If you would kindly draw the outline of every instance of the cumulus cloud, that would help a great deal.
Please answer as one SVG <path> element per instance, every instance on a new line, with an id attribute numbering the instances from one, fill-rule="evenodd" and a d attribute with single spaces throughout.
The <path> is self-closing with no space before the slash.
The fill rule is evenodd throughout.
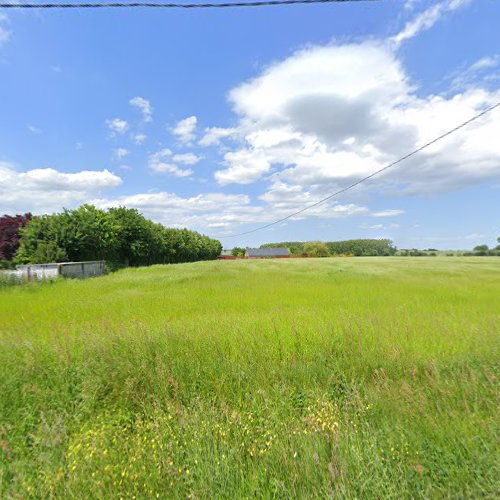
<path id="1" fill-rule="evenodd" d="M 147 138 L 147 137 L 145 134 L 141 133 L 137 133 L 132 136 L 132 141 L 133 139 L 134 144 L 138 145 L 142 145 Z"/>
<path id="2" fill-rule="evenodd" d="M 180 142 L 188 144 L 196 138 L 195 132 L 197 124 L 197 116 L 191 116 L 179 121 L 172 130 L 172 133 L 177 137 Z"/>
<path id="3" fill-rule="evenodd" d="M 142 97 L 139 96 L 132 98 L 129 102 L 131 105 L 137 108 L 141 111 L 144 122 L 152 122 L 152 117 L 153 109 L 149 101 Z"/>
<path id="4" fill-rule="evenodd" d="M 193 153 L 184 153 L 182 154 L 177 154 L 173 155 L 173 161 L 179 163 L 187 165 L 193 165 L 198 163 L 202 158 L 198 156 Z"/>
<path id="5" fill-rule="evenodd" d="M 49 212 L 59 210 L 63 207 L 67 207 L 84 202 L 101 191 L 119 186 L 123 182 L 120 178 L 106 169 L 100 171 L 88 170 L 72 173 L 61 172 L 52 168 L 42 168 L 19 172 L 12 165 L 5 163 L 0 163 L 0 212 L 6 212 L 11 213 L 17 211 Z"/>
<path id="6" fill-rule="evenodd" d="M 117 159 L 122 159 L 128 156 L 130 152 L 125 148 L 118 148 L 113 151 L 113 156 Z"/>
<path id="7" fill-rule="evenodd" d="M 174 159 L 172 157 L 172 151 L 166 148 L 151 155 L 149 159 L 149 167 L 153 172 L 157 173 L 168 174 L 177 177 L 187 177 L 193 174 L 193 171 L 190 169 L 185 169 L 178 167 L 174 162 L 173 164 Z"/>
<path id="8" fill-rule="evenodd" d="M 260 208 L 250 206 L 250 200 L 248 196 L 243 194 L 206 193 L 190 197 L 183 197 L 173 193 L 165 192 L 142 193 L 110 199 L 103 198 L 92 200 L 95 205 L 105 209 L 114 206 L 124 206 L 136 208 L 147 216 L 168 226 L 183 227 L 217 227 L 221 227 L 244 218 L 252 217 L 256 212 L 260 212 Z"/>
<path id="9" fill-rule="evenodd" d="M 315 200 L 336 189 L 373 172 L 457 125 L 500 99 L 500 91 L 489 91 L 476 86 L 450 96 L 417 94 L 415 85 L 407 74 L 393 45 L 377 42 L 312 47 L 297 52 L 288 58 L 267 68 L 261 75 L 233 89 L 228 97 L 240 120 L 236 133 L 238 148 L 223 151 L 222 168 L 214 173 L 218 184 L 250 184 L 265 177 L 273 183 L 277 179 L 291 187 L 307 188 Z M 428 149 L 370 182 L 370 186 L 396 194 L 421 193 L 448 190 L 487 181 L 500 176 L 500 143 L 494 139 L 500 132 L 500 120 L 497 113 L 491 113 L 472 125 Z"/>
<path id="10" fill-rule="evenodd" d="M 106 124 L 109 129 L 114 133 L 119 134 L 123 134 L 128 130 L 129 126 L 128 122 L 124 120 L 117 118 L 114 119 L 106 120 Z"/>
<path id="11" fill-rule="evenodd" d="M 441 17 L 447 13 L 455 10 L 468 4 L 472 0 L 445 0 L 428 8 L 406 24 L 402 31 L 390 39 L 397 45 L 416 36 L 421 32 L 430 29 Z"/>
<path id="12" fill-rule="evenodd" d="M 210 127 L 205 129 L 205 132 L 202 138 L 199 142 L 199 145 L 204 146 L 209 146 L 218 145 L 222 139 L 232 136 L 236 132 L 235 128 Z"/>
<path id="13" fill-rule="evenodd" d="M 103 208 L 122 205 L 136 208 L 149 217 L 170 226 L 179 227 L 192 227 L 204 230 L 219 229 L 221 233 L 228 233 L 235 225 L 244 224 L 266 223 L 284 215 L 289 208 L 286 204 L 276 205 L 271 207 L 266 204 L 258 204 L 252 203 L 250 197 L 244 194 L 206 193 L 191 197 L 183 197 L 173 193 L 163 192 L 143 193 L 111 199 L 104 198 L 91 200 L 91 203 Z M 366 213 L 369 209 L 351 204 L 343 205 L 336 203 L 316 208 L 312 215 L 321 218 L 334 218 Z M 303 217 L 297 215 L 296 220 Z"/>
<path id="14" fill-rule="evenodd" d="M 388 210 L 376 211 L 370 213 L 370 216 L 375 217 L 392 217 L 401 215 L 406 212 L 405 211 L 400 209 L 386 209 Z"/>

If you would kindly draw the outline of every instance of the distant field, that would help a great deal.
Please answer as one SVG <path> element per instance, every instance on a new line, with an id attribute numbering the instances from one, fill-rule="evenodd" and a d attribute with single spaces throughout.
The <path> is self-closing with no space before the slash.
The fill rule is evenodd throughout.
<path id="1" fill-rule="evenodd" d="M 205 262 L 124 270 L 102 278 L 11 287 L 0 290 L 0 498 L 213 498 L 303 498 L 332 496 L 345 498 L 466 497 L 497 498 L 500 493 L 498 462 L 498 389 L 500 322 L 500 258 L 422 257 L 344 258 Z"/>

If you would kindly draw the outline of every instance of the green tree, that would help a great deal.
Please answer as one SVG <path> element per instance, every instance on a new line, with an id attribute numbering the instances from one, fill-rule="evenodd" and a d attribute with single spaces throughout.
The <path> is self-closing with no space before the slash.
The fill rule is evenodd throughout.
<path id="1" fill-rule="evenodd" d="M 125 265 L 146 265 L 215 259 L 220 253 L 221 245 L 219 241 L 186 229 L 172 229 L 146 219 L 136 210 L 123 207 L 113 208 L 106 211 L 98 209 L 90 205 L 83 205 L 75 210 L 65 210 L 61 213 L 34 217 L 26 227 L 21 230 L 21 243 L 18 253 L 18 262 L 28 263 L 40 258 L 48 251 L 46 245 L 50 243 L 50 249 L 59 248 L 64 251 L 68 259 L 73 261 L 94 260 L 105 260 L 114 267 Z"/>
<path id="2" fill-rule="evenodd" d="M 318 241 L 312 241 L 304 243 L 303 248 L 304 253 L 311 257 L 328 257 L 330 254 L 328 247 L 324 242 Z"/>
<path id="3" fill-rule="evenodd" d="M 488 255 L 489 249 L 488 245 L 484 244 L 480 245 L 478 245 L 475 247 L 473 249 L 474 254 L 478 256 L 484 256 Z"/>
<path id="4" fill-rule="evenodd" d="M 237 257 L 241 257 L 245 255 L 246 251 L 246 249 L 241 247 L 234 247 L 231 252 L 231 255 Z"/>

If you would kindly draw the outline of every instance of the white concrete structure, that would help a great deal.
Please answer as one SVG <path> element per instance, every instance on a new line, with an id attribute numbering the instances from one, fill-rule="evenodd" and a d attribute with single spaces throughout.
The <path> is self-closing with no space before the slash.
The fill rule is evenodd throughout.
<path id="1" fill-rule="evenodd" d="M 30 281 L 40 279 L 53 279 L 59 276 L 74 278 L 85 278 L 97 276 L 104 274 L 105 270 L 105 261 L 88 261 L 84 262 L 71 262 L 59 263 L 37 264 L 18 266 L 16 270 L 7 271 L 3 272 L 7 275 L 14 276 L 21 280 L 25 280 Z"/>

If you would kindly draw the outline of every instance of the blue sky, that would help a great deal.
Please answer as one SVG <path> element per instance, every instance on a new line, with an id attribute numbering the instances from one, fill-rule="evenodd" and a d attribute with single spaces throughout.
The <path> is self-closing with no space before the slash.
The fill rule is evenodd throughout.
<path id="1" fill-rule="evenodd" d="M 137 208 L 147 216 L 168 226 L 187 227 L 220 238 L 225 247 L 257 245 L 268 241 L 389 237 L 400 247 L 469 248 L 480 243 L 493 244 L 500 231 L 500 110 L 389 172 L 293 220 L 244 237 L 225 238 L 282 217 L 374 171 L 500 100 L 500 3 L 494 0 L 388 1 L 226 10 L 174 11 L 170 10 L 0 11 L 0 212 L 48 213 L 90 202 L 102 207 L 121 205 Z"/>

